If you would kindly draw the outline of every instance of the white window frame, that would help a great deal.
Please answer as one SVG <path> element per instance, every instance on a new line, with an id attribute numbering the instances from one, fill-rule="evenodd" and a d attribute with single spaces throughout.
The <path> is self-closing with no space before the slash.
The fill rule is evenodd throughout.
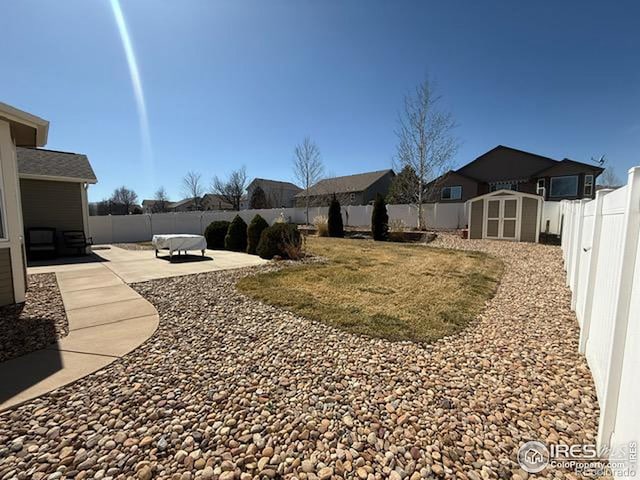
<path id="1" fill-rule="evenodd" d="M 584 178 L 583 194 L 584 196 L 593 197 L 593 193 L 594 175 L 590 174 L 586 174 Z M 587 191 L 588 188 L 588 193 Z"/>
<path id="2" fill-rule="evenodd" d="M 355 193 L 350 193 L 350 203 L 353 203 L 355 200 Z"/>
<path id="3" fill-rule="evenodd" d="M 543 197 L 545 196 L 546 188 L 546 182 L 544 178 L 541 178 L 537 180 L 536 189 L 536 193 L 541 196 Z"/>
<path id="4" fill-rule="evenodd" d="M 490 185 L 490 192 L 494 192 L 499 190 L 503 190 L 518 191 L 518 186 L 517 182 L 505 181 L 503 182 L 496 182 Z"/>
<path id="5" fill-rule="evenodd" d="M 441 193 L 441 200 L 460 200 L 462 197 L 462 186 L 460 185 L 454 185 L 452 186 L 446 186 L 442 188 Z M 453 189 L 459 189 L 459 195 L 454 197 L 455 196 L 452 196 Z M 444 193 L 446 189 L 449 189 L 449 198 L 445 197 Z"/>
<path id="6" fill-rule="evenodd" d="M 578 194 L 579 180 L 578 175 L 566 175 L 564 176 L 550 177 L 550 189 L 549 196 L 555 198 L 571 197 L 579 195 Z M 576 186 L 575 187 L 575 191 L 573 194 L 561 195 L 554 195 L 553 188 L 554 180 L 562 179 L 566 179 L 571 178 L 575 179 Z"/>

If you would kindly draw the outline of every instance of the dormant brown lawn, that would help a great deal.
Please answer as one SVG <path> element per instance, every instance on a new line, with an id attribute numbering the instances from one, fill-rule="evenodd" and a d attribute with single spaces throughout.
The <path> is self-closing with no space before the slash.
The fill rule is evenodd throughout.
<path id="1" fill-rule="evenodd" d="M 360 240 L 308 237 L 307 251 L 328 258 L 328 264 L 308 264 L 243 278 L 237 286 L 241 291 L 265 302 L 354 333 L 394 340 L 410 340 L 418 342 L 430 342 L 458 331 L 477 315 L 495 291 L 502 269 L 502 264 L 498 259 L 479 252 L 467 252 L 433 248 L 427 246 Z"/>

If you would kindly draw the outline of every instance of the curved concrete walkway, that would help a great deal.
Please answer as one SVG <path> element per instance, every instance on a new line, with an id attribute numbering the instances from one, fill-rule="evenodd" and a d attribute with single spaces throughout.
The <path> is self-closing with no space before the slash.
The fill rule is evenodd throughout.
<path id="1" fill-rule="evenodd" d="M 69 335 L 47 348 L 4 362 L 0 366 L 0 411 L 7 409 L 66 385 L 102 368 L 131 351 L 148 339 L 157 329 L 159 318 L 156 309 L 131 288 L 117 275 L 103 264 L 81 265 L 77 268 L 55 272 L 69 323 Z"/>

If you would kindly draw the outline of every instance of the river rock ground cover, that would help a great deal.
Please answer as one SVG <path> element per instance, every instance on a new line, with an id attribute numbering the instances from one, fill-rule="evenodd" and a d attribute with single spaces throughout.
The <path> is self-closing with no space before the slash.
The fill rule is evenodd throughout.
<path id="1" fill-rule="evenodd" d="M 133 286 L 156 306 L 160 315 L 160 330 L 141 347 L 98 373 L 0 415 L 0 478 L 141 478 L 209 479 L 290 478 L 310 479 L 527 478 L 515 462 L 519 444 L 529 439 L 570 443 L 594 442 L 598 414 L 593 383 L 584 360 L 577 352 L 578 329 L 563 276 L 560 250 L 556 247 L 512 243 L 466 242 L 447 236 L 434 242 L 439 246 L 481 249 L 499 257 L 506 264 L 502 282 L 484 312 L 462 332 L 424 347 L 410 342 L 395 342 L 352 335 L 260 303 L 238 293 L 233 284 L 250 270 L 218 272 L 146 282 Z M 548 478 L 576 477 L 572 472 L 543 471 Z"/>
<path id="2" fill-rule="evenodd" d="M 68 334 L 68 322 L 63 303 L 54 273 L 28 275 L 28 287 L 25 303 L 0 307 L 0 362 L 43 348 Z"/>

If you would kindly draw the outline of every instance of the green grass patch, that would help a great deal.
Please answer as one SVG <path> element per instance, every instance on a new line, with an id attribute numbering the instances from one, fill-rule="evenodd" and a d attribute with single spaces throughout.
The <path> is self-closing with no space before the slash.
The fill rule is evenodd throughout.
<path id="1" fill-rule="evenodd" d="M 310 237 L 307 241 L 307 251 L 330 259 L 327 264 L 309 264 L 243 278 L 238 283 L 239 290 L 266 303 L 281 307 L 314 320 L 320 321 L 353 333 L 397 341 L 408 340 L 424 343 L 433 341 L 461 330 L 481 311 L 485 303 L 494 293 L 503 269 L 500 260 L 482 253 L 441 249 L 420 245 L 377 242 L 361 240 Z"/>

